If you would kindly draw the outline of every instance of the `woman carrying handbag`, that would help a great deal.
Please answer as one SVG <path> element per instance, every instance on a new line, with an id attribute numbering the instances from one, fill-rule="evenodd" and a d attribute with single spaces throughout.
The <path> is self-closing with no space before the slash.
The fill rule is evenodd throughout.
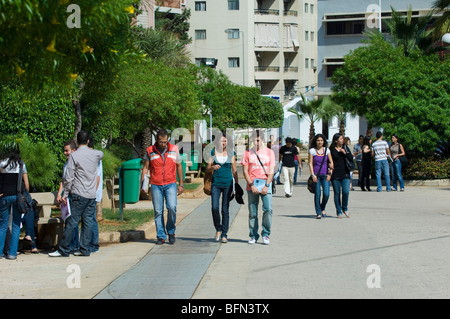
<path id="1" fill-rule="evenodd" d="M 227 150 L 227 137 L 223 134 L 222 136 L 211 153 L 211 157 L 208 162 L 207 170 L 213 170 L 213 173 L 211 189 L 211 207 L 214 226 L 216 230 L 215 241 L 224 243 L 228 243 L 227 234 L 229 227 L 229 197 L 230 187 L 233 182 L 238 183 L 238 176 L 236 166 L 235 157 L 232 151 Z M 220 197 L 222 197 L 222 206 L 220 207 Z"/>
<path id="2" fill-rule="evenodd" d="M 309 167 L 314 182 L 316 186 L 315 190 L 314 201 L 316 216 L 317 220 L 327 216 L 326 215 L 325 208 L 329 198 L 330 190 L 330 181 L 333 168 L 333 160 L 331 154 L 328 149 L 325 136 L 322 134 L 317 134 L 313 139 L 311 143 L 311 147 L 309 151 L 309 160 L 308 158 Z M 329 167 L 330 171 L 327 171 Z M 321 194 L 322 196 L 322 202 L 321 199 Z"/>

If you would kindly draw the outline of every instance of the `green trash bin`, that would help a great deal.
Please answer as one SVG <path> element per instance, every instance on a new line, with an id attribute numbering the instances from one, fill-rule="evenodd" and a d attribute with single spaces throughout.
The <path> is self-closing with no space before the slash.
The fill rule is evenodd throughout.
<path id="1" fill-rule="evenodd" d="M 135 203 L 139 201 L 140 189 L 140 183 L 141 169 L 143 165 L 142 160 L 138 158 L 123 163 L 121 167 L 119 188 L 120 186 L 120 193 L 122 196 L 122 203 Z"/>
<path id="2" fill-rule="evenodd" d="M 183 171 L 183 181 L 185 180 L 186 170 L 186 164 L 187 158 L 187 154 L 183 153 L 185 154 L 180 154 L 182 167 Z M 177 182 L 179 182 L 178 173 L 177 174 Z"/>
<path id="3" fill-rule="evenodd" d="M 190 168 L 191 171 L 196 171 L 198 170 L 199 160 L 199 151 L 197 150 L 192 150 L 191 152 L 191 156 L 192 166 Z"/>

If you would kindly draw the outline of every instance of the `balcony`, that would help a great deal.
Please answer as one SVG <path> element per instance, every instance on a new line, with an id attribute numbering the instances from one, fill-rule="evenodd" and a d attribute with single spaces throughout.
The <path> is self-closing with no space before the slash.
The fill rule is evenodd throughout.
<path id="1" fill-rule="evenodd" d="M 255 80 L 280 80 L 281 78 L 280 71 L 280 67 L 278 66 L 256 66 L 254 67 L 255 73 Z"/>

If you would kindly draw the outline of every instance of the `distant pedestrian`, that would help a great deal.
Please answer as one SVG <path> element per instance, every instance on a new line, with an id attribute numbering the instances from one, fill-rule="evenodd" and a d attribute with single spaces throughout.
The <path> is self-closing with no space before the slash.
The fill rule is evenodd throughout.
<path id="1" fill-rule="evenodd" d="M 326 137 L 322 134 L 317 134 L 313 139 L 310 146 L 308 161 L 311 174 L 313 176 L 313 180 L 316 184 L 316 188 L 314 196 L 314 202 L 315 206 L 316 218 L 326 217 L 326 213 L 325 209 L 329 198 L 331 174 L 334 166 L 331 153 L 327 147 Z"/>
<path id="2" fill-rule="evenodd" d="M 342 218 L 343 214 L 348 217 L 350 216 L 348 209 L 348 204 L 350 188 L 350 171 L 345 160 L 353 161 L 353 155 L 346 145 L 344 143 L 344 139 L 341 133 L 336 133 L 333 137 L 330 149 L 333 161 L 334 167 L 331 179 L 334 195 L 334 201 L 338 218 Z"/>
<path id="3" fill-rule="evenodd" d="M 160 245 L 164 244 L 168 235 L 170 244 L 174 244 L 176 240 L 175 236 L 176 226 L 177 195 L 183 193 L 184 188 L 183 171 L 180 154 L 177 146 L 169 143 L 168 131 L 162 129 L 157 132 L 155 144 L 148 147 L 144 159 L 144 165 L 141 177 L 141 183 L 149 171 L 150 173 L 150 179 L 152 200 L 154 209 L 154 216 L 157 235 L 157 244 Z M 167 223 L 164 222 L 164 202 L 165 200 L 167 211 Z M 179 184 L 177 188 L 177 174 L 179 180 Z"/>
<path id="4" fill-rule="evenodd" d="M 388 159 L 391 160 L 389 146 L 387 142 L 383 140 L 383 136 L 381 131 L 377 131 L 376 136 L 377 140 L 372 144 L 372 155 L 375 159 L 375 170 L 377 185 L 377 192 L 382 192 L 382 186 L 381 175 L 384 174 L 385 184 L 387 192 L 391 191 L 390 183 L 389 168 L 389 164 Z"/>
<path id="5" fill-rule="evenodd" d="M 404 182 L 401 171 L 402 170 L 402 166 L 400 158 L 405 155 L 405 151 L 403 145 L 398 142 L 398 136 L 395 134 L 393 134 L 391 139 L 392 143 L 390 147 L 390 153 L 392 157 L 393 162 L 391 165 L 392 183 L 394 191 L 397 191 L 397 180 L 399 181 L 400 187 L 400 191 L 404 191 L 405 185 L 404 187 Z"/>
<path id="6" fill-rule="evenodd" d="M 20 234 L 21 213 L 18 210 L 17 200 L 19 173 L 22 166 L 22 173 L 21 188 L 28 191 L 29 187 L 28 176 L 26 166 L 23 162 L 20 155 L 20 147 L 16 144 L 4 145 L 0 150 L 0 259 L 6 253 L 5 258 L 9 260 L 16 260 Z M 7 233 L 9 226 L 11 216 L 12 214 L 12 221 L 10 238 L 8 243 L 7 237 Z"/>
<path id="7" fill-rule="evenodd" d="M 211 190 L 211 204 L 213 221 L 216 231 L 215 240 L 224 243 L 228 243 L 227 234 L 229 227 L 229 206 L 230 186 L 233 187 L 233 177 L 235 183 L 238 183 L 238 176 L 236 166 L 236 162 L 233 150 L 231 148 L 227 148 L 227 137 L 223 135 L 216 143 L 215 141 L 216 146 L 211 153 L 211 157 L 208 163 L 207 170 L 213 170 L 213 178 Z M 219 207 L 221 195 L 222 197 L 222 203 L 221 208 Z"/>
<path id="8" fill-rule="evenodd" d="M 355 144 L 353 148 L 353 155 L 354 155 L 358 171 L 358 181 L 357 186 L 361 187 L 363 186 L 362 179 L 363 175 L 362 166 L 362 151 L 364 139 L 364 135 L 360 135 L 358 141 L 359 142 Z"/>
<path id="9" fill-rule="evenodd" d="M 371 191 L 370 184 L 370 180 L 372 168 L 372 153 L 370 143 L 371 145 L 371 139 L 369 136 L 365 136 L 363 140 L 362 149 L 362 158 L 361 162 L 362 170 L 362 177 L 360 186 L 362 191 Z"/>
<path id="10" fill-rule="evenodd" d="M 300 153 L 300 149 L 298 145 L 298 142 L 299 140 L 295 138 L 293 138 L 292 141 L 293 141 L 293 145 L 297 150 L 298 154 L 294 157 L 295 168 L 294 175 L 293 184 L 296 185 L 297 183 L 298 177 L 301 177 L 303 166 L 302 159 Z"/>
<path id="11" fill-rule="evenodd" d="M 282 163 L 282 174 L 284 178 L 284 191 L 286 197 L 292 197 L 293 191 L 293 187 L 295 167 L 295 157 L 298 153 L 297 148 L 293 145 L 291 137 L 286 137 L 286 144 L 280 148 L 280 160 Z"/>
<path id="12" fill-rule="evenodd" d="M 98 161 L 97 177 L 96 200 L 96 213 L 93 217 L 93 230 L 91 248 L 90 247 L 91 253 L 99 251 L 99 232 L 98 221 L 100 216 L 97 215 L 101 212 L 101 203 L 103 192 L 103 169 L 102 160 Z M 89 140 L 88 148 L 94 149 L 94 139 L 90 135 Z"/>
<path id="13" fill-rule="evenodd" d="M 263 214 L 262 221 L 262 230 L 261 234 L 263 238 L 263 243 L 267 244 L 271 243 L 269 237 L 271 233 L 272 215 L 272 191 L 271 191 L 273 179 L 275 162 L 275 156 L 273 151 L 265 146 L 264 139 L 259 130 L 255 130 L 251 137 L 253 143 L 252 147 L 244 152 L 242 159 L 244 177 L 247 182 L 247 187 L 249 214 L 249 244 L 255 244 L 259 238 L 258 227 L 258 210 L 259 200 L 261 197 Z"/>
<path id="14" fill-rule="evenodd" d="M 73 254 L 77 256 L 89 256 L 91 252 L 90 247 L 91 247 L 93 230 L 93 222 L 96 212 L 96 200 L 98 162 L 103 158 L 103 152 L 88 148 L 89 138 L 89 133 L 83 130 L 77 134 L 77 139 L 78 147 L 77 151 L 70 154 L 67 165 L 63 185 L 63 195 L 62 200 L 65 204 L 69 201 L 71 210 L 71 214 L 66 220 L 66 225 L 63 236 L 58 250 L 48 255 L 54 257 L 68 256 L 70 252 L 70 244 L 73 238 L 74 229 L 78 226 L 80 219 L 82 223 L 80 241 L 80 251 Z"/>

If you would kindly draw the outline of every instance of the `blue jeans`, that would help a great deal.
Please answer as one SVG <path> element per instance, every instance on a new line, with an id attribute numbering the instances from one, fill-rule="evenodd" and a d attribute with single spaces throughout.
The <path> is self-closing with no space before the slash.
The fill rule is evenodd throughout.
<path id="1" fill-rule="evenodd" d="M 377 185 L 377 190 L 378 192 L 382 191 L 382 186 L 381 175 L 383 171 L 386 187 L 386 191 L 391 191 L 390 183 L 389 168 L 389 164 L 387 160 L 378 160 L 380 161 L 375 161 L 375 169 Z"/>
<path id="2" fill-rule="evenodd" d="M 154 210 L 154 214 L 157 237 L 165 240 L 167 238 L 166 231 L 167 229 L 167 234 L 174 235 L 175 231 L 177 198 L 177 184 L 175 183 L 164 185 L 151 185 L 151 191 L 152 199 Z M 167 213 L 167 223 L 165 226 L 164 219 L 164 199 L 166 203 Z"/>
<path id="3" fill-rule="evenodd" d="M 314 197 L 315 209 L 317 216 L 321 215 L 322 211 L 325 211 L 325 208 L 329 198 L 330 190 L 330 181 L 326 180 L 327 176 L 325 175 L 317 175 L 318 182 L 316 184 L 316 188 Z M 321 196 L 321 189 L 323 189 L 322 203 L 320 202 Z"/>
<path id="4" fill-rule="evenodd" d="M 213 184 L 211 190 L 211 197 L 212 213 L 213 221 L 215 228 L 217 232 L 221 232 L 221 237 L 227 237 L 227 233 L 229 228 L 229 199 L 228 201 L 230 187 L 223 187 L 217 186 Z M 222 194 L 221 216 L 220 215 L 220 207 L 219 209 L 220 201 L 220 197 Z M 221 221 L 221 217 L 222 215 L 222 223 Z"/>
<path id="5" fill-rule="evenodd" d="M 255 238 L 257 241 L 259 237 L 258 230 L 258 211 L 259 199 L 261 196 L 262 202 L 263 215 L 262 222 L 262 229 L 261 236 L 265 237 L 270 235 L 271 231 L 272 217 L 272 194 L 260 195 L 262 194 L 253 194 L 252 191 L 247 191 L 248 195 L 249 219 L 249 234 L 250 238 Z"/>
<path id="6" fill-rule="evenodd" d="M 392 180 L 392 185 L 395 190 L 397 190 L 397 178 L 399 181 L 400 185 L 400 189 L 404 189 L 404 183 L 401 172 L 402 166 L 400 160 L 397 159 L 397 160 L 392 163 L 390 168 L 391 170 L 393 181 Z"/>
<path id="7" fill-rule="evenodd" d="M 93 219 L 96 213 L 96 203 L 95 198 L 89 199 L 76 194 L 71 194 L 69 198 L 71 210 L 71 215 L 66 220 L 66 228 L 65 226 L 63 237 L 59 246 L 60 253 L 64 256 L 68 256 L 71 252 L 71 244 L 74 238 L 74 233 L 81 219 L 82 224 L 80 239 L 80 251 L 84 256 L 89 256 L 91 251 L 90 250 L 92 241 L 93 229 Z"/>
<path id="8" fill-rule="evenodd" d="M 294 177 L 294 181 L 293 181 L 295 185 L 297 182 L 297 176 L 298 174 L 297 175 L 298 171 L 300 176 L 301 175 L 302 171 L 301 167 L 298 161 L 299 160 L 294 160 L 295 168 Z"/>
<path id="9" fill-rule="evenodd" d="M 337 215 L 341 214 L 348 211 L 348 203 L 350 188 L 350 178 L 345 178 L 341 179 L 333 179 L 331 180 L 333 188 L 334 196 L 334 201 Z M 342 192 L 342 199 L 341 196 L 341 190 Z"/>
<path id="10" fill-rule="evenodd" d="M 3 196 L 0 200 L 0 256 L 4 256 L 3 255 L 5 248 L 5 243 L 7 231 L 9 226 L 9 222 L 11 211 L 13 215 L 12 224 L 11 238 L 9 242 L 9 247 L 6 247 L 8 255 L 13 256 L 17 256 L 17 252 L 20 234 L 20 229 L 21 217 L 18 211 L 16 200 L 16 195 L 11 196 Z"/>

